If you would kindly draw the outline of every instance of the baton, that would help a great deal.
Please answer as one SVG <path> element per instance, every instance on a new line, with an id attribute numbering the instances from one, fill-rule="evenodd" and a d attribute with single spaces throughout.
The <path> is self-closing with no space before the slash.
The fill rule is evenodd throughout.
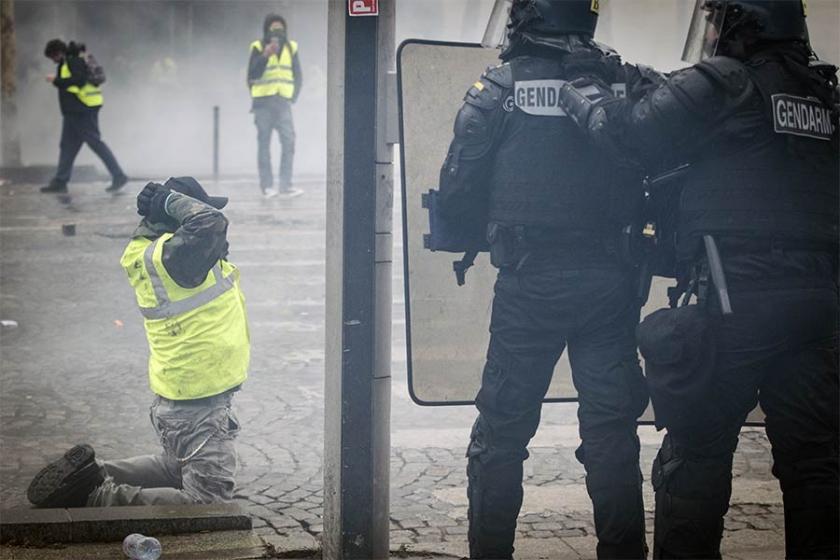
<path id="1" fill-rule="evenodd" d="M 717 293 L 723 315 L 731 315 L 733 312 L 730 302 L 726 280 L 719 252 L 714 238 L 710 235 L 704 235 L 703 237 L 710 274 Z"/>

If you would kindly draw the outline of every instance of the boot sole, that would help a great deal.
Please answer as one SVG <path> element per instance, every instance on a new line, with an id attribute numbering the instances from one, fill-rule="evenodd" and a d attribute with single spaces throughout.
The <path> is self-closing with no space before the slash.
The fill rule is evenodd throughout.
<path id="1" fill-rule="evenodd" d="M 71 492 L 73 487 L 72 480 L 74 475 L 81 473 L 89 464 L 94 463 L 95 455 L 92 447 L 86 444 L 76 446 L 69 450 L 59 459 L 42 469 L 34 478 L 27 490 L 27 497 L 32 504 L 38 507 L 43 507 L 60 499 Z"/>

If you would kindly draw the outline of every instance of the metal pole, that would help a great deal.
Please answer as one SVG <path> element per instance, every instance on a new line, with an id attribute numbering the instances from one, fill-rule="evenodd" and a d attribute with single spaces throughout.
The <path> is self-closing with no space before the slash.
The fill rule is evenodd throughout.
<path id="1" fill-rule="evenodd" d="M 328 6 L 328 89 L 334 94 L 328 109 L 327 246 L 327 290 L 324 495 L 325 502 L 323 558 L 331 560 L 388 558 L 390 429 L 390 361 L 392 164 L 392 150 L 385 139 L 385 85 L 394 55 L 394 0 L 381 0 L 379 17 L 349 17 L 347 0 L 330 0 Z"/>
<path id="2" fill-rule="evenodd" d="M 214 181 L 218 181 L 219 177 L 219 106 L 214 106 L 213 109 L 213 177 Z"/>
<path id="3" fill-rule="evenodd" d="M 0 67 L 0 118 L 2 142 L 2 165 L 10 167 L 16 167 L 21 165 L 21 152 L 17 119 L 16 90 L 16 49 L 14 7 L 14 0 L 0 0 Z"/>

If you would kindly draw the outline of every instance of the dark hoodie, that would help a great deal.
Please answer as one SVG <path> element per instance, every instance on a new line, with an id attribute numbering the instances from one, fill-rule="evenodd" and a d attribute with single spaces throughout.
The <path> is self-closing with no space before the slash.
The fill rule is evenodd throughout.
<path id="1" fill-rule="evenodd" d="M 264 56 L 262 52 L 255 48 L 250 51 L 248 70 L 248 79 L 249 89 L 251 81 L 260 79 L 264 72 L 268 62 L 268 58 Z M 292 68 L 294 79 L 294 94 L 291 100 L 294 103 L 297 99 L 301 90 L 302 84 L 302 73 L 299 60 L 298 52 L 295 52 L 292 57 Z M 263 36 L 262 38 L 263 48 L 270 42 L 269 27 L 275 21 L 283 21 L 288 38 L 288 27 L 283 17 L 276 14 L 270 14 L 266 16 L 263 25 Z M 269 103 L 275 103 L 282 99 L 278 96 L 256 98 L 254 97 L 252 107 L 256 108 Z M 282 49 L 286 46 L 282 44 L 280 52 L 282 53 Z"/>

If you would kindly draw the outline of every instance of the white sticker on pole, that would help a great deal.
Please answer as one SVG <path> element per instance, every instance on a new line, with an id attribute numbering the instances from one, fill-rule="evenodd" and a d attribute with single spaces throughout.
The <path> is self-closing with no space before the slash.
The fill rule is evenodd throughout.
<path id="1" fill-rule="evenodd" d="M 379 11 L 378 0 L 348 0 L 348 12 L 350 16 L 379 16 Z"/>

